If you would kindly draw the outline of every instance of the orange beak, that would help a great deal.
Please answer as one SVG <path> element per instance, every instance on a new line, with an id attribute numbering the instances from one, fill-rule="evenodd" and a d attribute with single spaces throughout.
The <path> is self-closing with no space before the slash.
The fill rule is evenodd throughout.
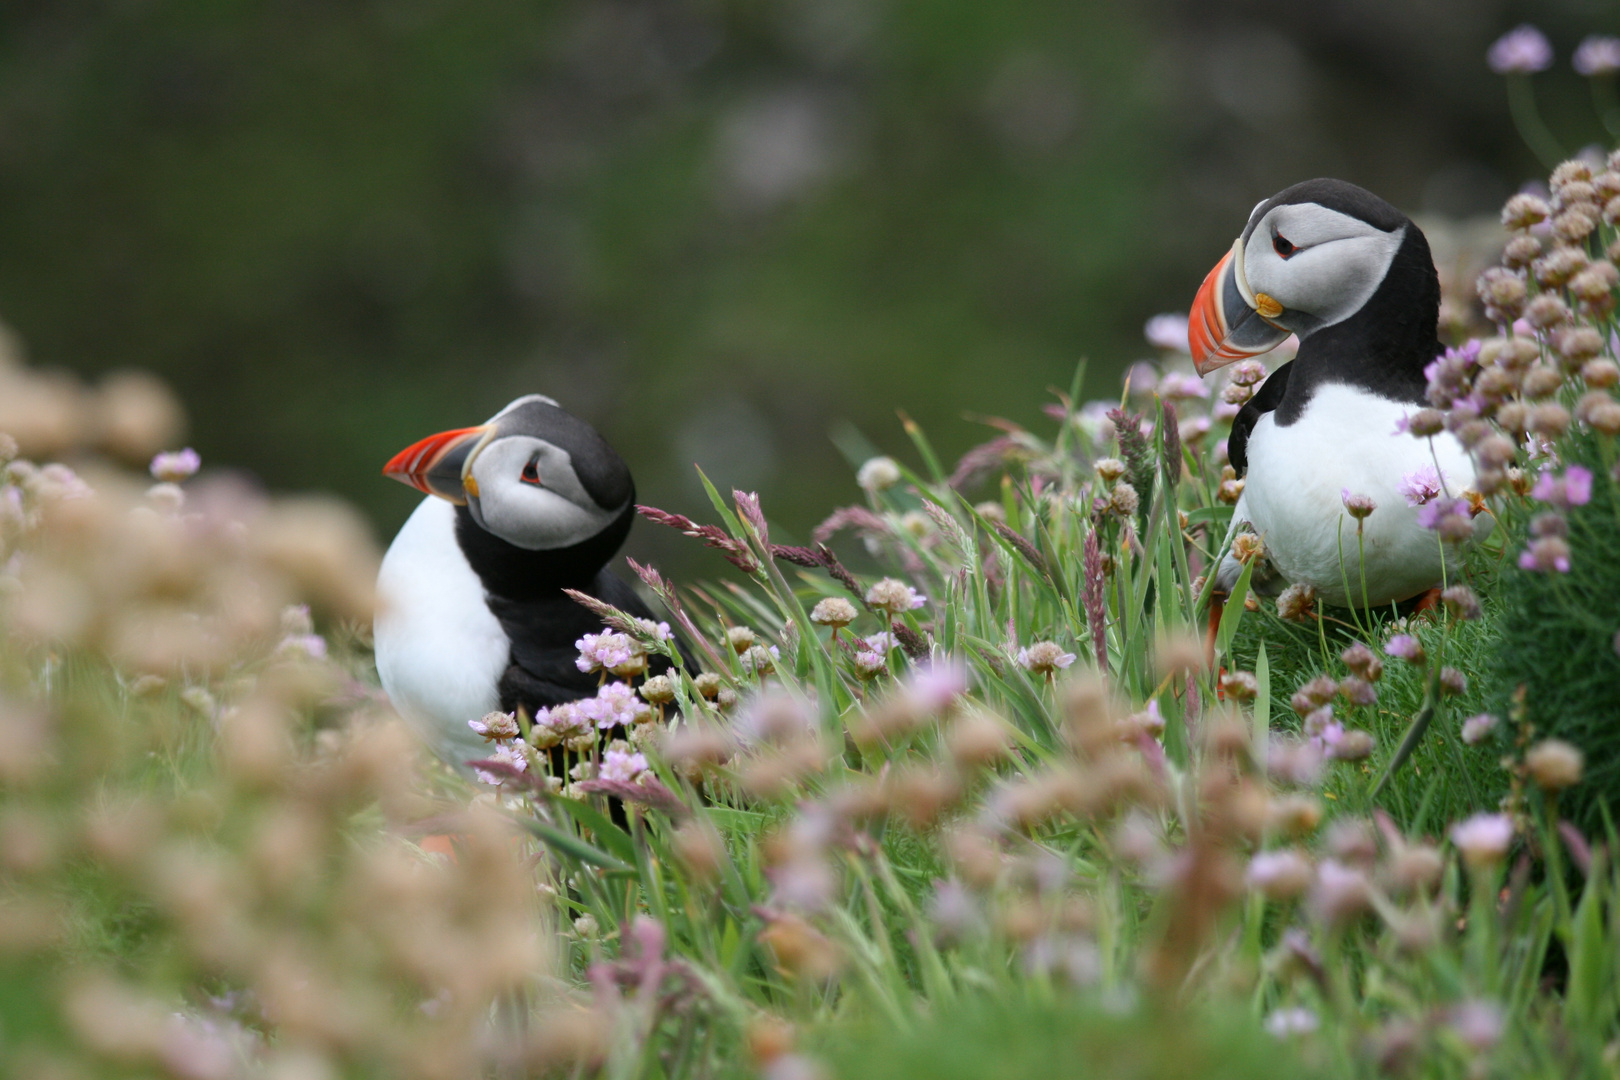
<path id="1" fill-rule="evenodd" d="M 451 430 L 430 436 L 412 445 L 394 456 L 384 467 L 383 474 L 416 488 L 424 494 L 438 496 L 458 505 L 465 505 L 468 493 L 465 478 L 465 471 L 477 449 L 493 430 L 488 424 L 477 427 Z"/>
<path id="2" fill-rule="evenodd" d="M 1249 303 L 1239 281 L 1237 260 L 1241 258 L 1242 245 L 1239 240 L 1204 278 L 1189 314 L 1189 344 L 1196 370 L 1203 375 L 1239 360 L 1269 351 L 1286 339 L 1290 331 L 1267 320 Z"/>

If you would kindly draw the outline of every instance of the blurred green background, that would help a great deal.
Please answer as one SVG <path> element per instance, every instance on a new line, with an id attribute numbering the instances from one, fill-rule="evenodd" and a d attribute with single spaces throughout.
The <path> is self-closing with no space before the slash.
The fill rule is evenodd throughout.
<path id="1" fill-rule="evenodd" d="M 1601 135 L 1567 55 L 1583 33 L 1620 31 L 1612 2 L 1513 4 L 1482 0 L 1163 0 L 1135 5 L 1024 0 L 479 0 L 8 0 L 0 9 L 0 316 L 19 330 L 35 363 L 87 373 L 141 366 L 168 377 L 192 411 L 192 441 L 210 464 L 241 466 L 275 489 L 328 489 L 360 503 L 386 540 L 417 498 L 378 474 L 388 456 L 422 435 L 479 421 L 518 393 L 541 390 L 599 426 L 632 463 L 643 501 L 706 515 L 692 461 L 722 484 L 758 489 L 781 528 L 802 533 L 857 489 L 828 433 L 848 423 L 886 450 L 906 450 L 895 409 L 918 418 L 948 458 L 985 437 L 968 413 L 1039 423 L 1039 404 L 1088 356 L 1099 392 L 1146 349 L 1139 329 L 1158 310 L 1181 310 L 1256 201 L 1291 182 L 1323 173 L 1360 182 L 1409 210 L 1456 216 L 1492 212 L 1520 182 L 1541 172 L 1510 126 L 1502 83 L 1484 68 L 1485 47 L 1518 20 L 1537 21 L 1559 47 L 1559 68 L 1536 79 L 1552 125 L 1571 150 Z M 680 573 L 714 573 L 723 565 L 693 544 L 641 525 L 630 548 Z"/>

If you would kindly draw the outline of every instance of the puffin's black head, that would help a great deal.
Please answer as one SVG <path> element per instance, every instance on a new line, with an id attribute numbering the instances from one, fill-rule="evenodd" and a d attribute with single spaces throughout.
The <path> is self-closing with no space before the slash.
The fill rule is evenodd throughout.
<path id="1" fill-rule="evenodd" d="M 1390 317 L 1409 328 L 1414 339 L 1425 337 L 1432 343 L 1439 287 L 1425 238 L 1409 218 L 1388 203 L 1358 186 L 1334 179 L 1315 179 L 1295 185 L 1258 204 L 1231 250 L 1207 276 L 1190 312 L 1190 345 L 1200 374 L 1275 347 L 1291 332 L 1304 341 L 1323 330 L 1347 322 L 1362 312 L 1382 287 L 1399 292 Z"/>
<path id="2" fill-rule="evenodd" d="M 564 549 L 591 538 L 623 518 L 635 492 L 626 463 L 591 426 L 539 394 L 517 398 L 483 426 L 448 431 L 420 441 L 394 457 L 384 469 L 385 474 L 464 507 L 480 528 L 516 547 L 531 551 Z"/>

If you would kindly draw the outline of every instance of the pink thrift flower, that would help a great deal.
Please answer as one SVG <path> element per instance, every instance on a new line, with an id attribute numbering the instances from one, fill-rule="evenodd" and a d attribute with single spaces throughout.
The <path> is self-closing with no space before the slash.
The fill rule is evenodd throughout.
<path id="1" fill-rule="evenodd" d="M 649 766 L 644 754 L 619 747 L 609 747 L 603 754 L 599 775 L 599 779 L 628 783 L 636 783 L 647 773 Z"/>
<path id="2" fill-rule="evenodd" d="M 927 711 L 938 712 L 947 708 L 968 689 L 968 672 L 964 666 L 954 660 L 941 660 L 920 665 L 914 669 L 906 684 L 906 691 L 919 706 Z"/>
<path id="3" fill-rule="evenodd" d="M 1438 498 L 1418 507 L 1417 522 L 1423 528 L 1438 532 L 1444 540 L 1459 542 L 1470 539 L 1474 533 L 1470 504 L 1463 498 Z"/>
<path id="4" fill-rule="evenodd" d="M 1572 57 L 1572 66 L 1577 73 L 1587 77 L 1620 74 L 1620 38 L 1609 36 L 1589 35 L 1580 42 Z"/>
<path id="5" fill-rule="evenodd" d="M 1487 53 L 1487 64 L 1495 74 L 1530 74 L 1545 70 L 1553 63 L 1553 49 L 1545 34 L 1530 24 L 1522 24 L 1501 37 L 1491 45 Z"/>
<path id="6" fill-rule="evenodd" d="M 1188 331 L 1189 319 L 1185 314 L 1175 313 L 1167 313 L 1154 316 L 1148 319 L 1144 327 L 1144 336 L 1149 344 L 1164 351 L 1186 353 L 1190 351 Z"/>
<path id="7" fill-rule="evenodd" d="M 1424 663 L 1426 656 L 1423 647 L 1415 637 L 1405 634 L 1399 634 L 1392 637 L 1384 646 L 1384 652 L 1391 657 L 1406 660 L 1413 663 Z"/>
<path id="8" fill-rule="evenodd" d="M 1424 465 L 1405 474 L 1397 488 L 1409 506 L 1417 507 L 1425 505 L 1443 493 L 1443 487 L 1441 477 L 1433 465 Z"/>
<path id="9" fill-rule="evenodd" d="M 1280 1039 L 1306 1035 L 1316 1031 L 1319 1026 L 1319 1020 L 1316 1014 L 1307 1008 L 1297 1007 L 1276 1010 L 1269 1014 L 1264 1021 L 1265 1030 L 1270 1034 Z"/>
<path id="10" fill-rule="evenodd" d="M 1591 471 L 1579 465 L 1569 465 L 1561 476 L 1555 477 L 1550 473 L 1544 472 L 1539 477 L 1530 495 L 1537 500 L 1562 508 L 1587 504 L 1591 498 L 1593 475 Z"/>
<path id="11" fill-rule="evenodd" d="M 1461 727 L 1461 740 L 1468 745 L 1476 745 L 1483 741 L 1496 727 L 1499 722 L 1497 717 L 1487 713 L 1482 713 L 1471 717 L 1464 721 Z"/>
<path id="12" fill-rule="evenodd" d="M 582 708 L 587 709 L 597 728 L 604 730 L 617 726 L 628 727 L 633 724 L 639 702 L 636 694 L 628 684 L 621 682 L 609 682 L 600 687 L 595 698 L 576 703 Z"/>
<path id="13" fill-rule="evenodd" d="M 1348 513 L 1358 521 L 1366 518 L 1376 509 L 1377 503 L 1371 496 L 1351 493 L 1348 488 L 1341 488 L 1341 501 Z"/>
<path id="14" fill-rule="evenodd" d="M 1519 555 L 1518 566 L 1527 571 L 1547 573 L 1552 572 L 1567 573 L 1571 570 L 1570 551 L 1568 544 L 1563 538 L 1556 536 L 1543 536 L 1532 541 L 1528 548 Z"/>
<path id="15" fill-rule="evenodd" d="M 870 678 L 886 670 L 886 660 L 883 654 L 869 651 L 858 651 L 854 658 L 854 664 L 859 674 L 866 678 Z"/>
<path id="16" fill-rule="evenodd" d="M 1263 851 L 1253 856 L 1245 874 L 1245 882 L 1249 888 L 1273 900 L 1291 899 L 1304 893 L 1311 883 L 1314 871 L 1310 862 L 1293 848 L 1273 851 Z"/>
<path id="17" fill-rule="evenodd" d="M 626 634 L 605 631 L 598 633 L 585 635 L 575 643 L 579 653 L 575 666 L 582 672 L 587 673 L 616 667 L 628 662 L 634 650 L 631 640 Z"/>
<path id="18" fill-rule="evenodd" d="M 489 759 L 508 766 L 520 772 L 526 772 L 528 765 L 527 757 L 516 744 L 506 743 L 497 745 L 495 752 Z M 485 770 L 476 768 L 473 771 L 480 782 L 499 787 L 503 782 L 503 778 Z"/>
<path id="19" fill-rule="evenodd" d="M 1158 391 L 1161 397 L 1168 400 L 1200 399 L 1209 397 L 1210 391 L 1200 378 L 1193 374 L 1177 372 L 1172 372 L 1165 375 L 1159 384 Z"/>
<path id="20" fill-rule="evenodd" d="M 1506 855 L 1514 835 L 1514 827 L 1511 817 L 1501 813 L 1478 813 L 1452 827 L 1450 835 L 1455 846 L 1470 865 L 1487 866 L 1500 862 Z"/>
<path id="21" fill-rule="evenodd" d="M 899 645 L 895 637 L 890 631 L 879 631 L 862 639 L 861 644 L 865 651 L 881 654 L 885 654 Z"/>
<path id="22" fill-rule="evenodd" d="M 279 643 L 278 652 L 301 652 L 316 660 L 326 659 L 327 653 L 327 643 L 321 635 L 311 634 L 288 635 Z"/>
<path id="23" fill-rule="evenodd" d="M 467 721 L 469 728 L 484 738 L 495 741 L 504 741 L 519 737 L 520 729 L 514 714 L 493 712 L 478 720 Z"/>
<path id="24" fill-rule="evenodd" d="M 201 464 L 200 455 L 190 447 L 177 451 L 161 452 L 154 456 L 149 467 L 150 474 L 157 480 L 165 482 L 178 483 L 194 475 L 199 469 Z"/>
<path id="25" fill-rule="evenodd" d="M 1506 1023 L 1501 1007 L 1491 1002 L 1479 1000 L 1469 1000 L 1454 1006 L 1449 1012 L 1446 1023 L 1457 1035 L 1460 1040 L 1476 1052 L 1482 1053 L 1490 1049 L 1501 1039 Z"/>

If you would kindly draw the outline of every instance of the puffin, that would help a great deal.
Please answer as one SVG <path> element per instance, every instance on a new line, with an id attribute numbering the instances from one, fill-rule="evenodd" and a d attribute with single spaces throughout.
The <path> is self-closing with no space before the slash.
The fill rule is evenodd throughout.
<path id="1" fill-rule="evenodd" d="M 1252 582 L 1261 592 L 1276 592 L 1283 583 L 1310 585 L 1324 603 L 1342 607 L 1378 607 L 1422 597 L 1457 569 L 1456 556 L 1419 522 L 1424 478 L 1432 497 L 1460 498 L 1475 482 L 1474 464 L 1462 444 L 1448 431 L 1423 440 L 1406 433 L 1406 418 L 1427 405 L 1425 369 L 1444 351 L 1436 335 L 1441 287 L 1425 235 L 1407 216 L 1378 196 L 1344 180 L 1319 178 L 1292 185 L 1255 206 L 1241 234 L 1201 284 L 1189 316 L 1189 344 L 1199 375 L 1276 348 L 1292 333 L 1299 341 L 1297 355 L 1270 374 L 1235 417 L 1227 448 L 1231 466 L 1244 481 L 1227 541 L 1245 524 L 1262 538 L 1269 569 L 1266 579 Z M 1214 573 L 1216 593 L 1229 593 L 1243 567 L 1229 552 Z M 1370 498 L 1376 508 L 1359 523 L 1347 514 L 1347 496 Z M 1491 526 L 1487 515 L 1475 518 L 1475 536 Z"/>
<path id="2" fill-rule="evenodd" d="M 604 631 L 602 620 L 562 591 L 577 589 L 638 618 L 653 620 L 653 614 L 629 586 L 606 568 L 626 538 L 634 517 L 634 485 L 628 465 L 594 428 L 543 395 L 529 394 L 514 400 L 483 425 L 437 433 L 400 451 L 384 467 L 384 474 L 412 486 L 426 495 L 397 534 L 380 565 L 374 639 L 377 671 L 392 704 L 438 756 L 465 775 L 473 775 L 466 762 L 491 757 L 490 747 L 468 724 L 494 712 L 537 711 L 596 694 L 598 677 L 578 670 L 576 642 L 585 634 Z M 666 658 L 649 656 L 649 676 L 669 670 Z"/>

